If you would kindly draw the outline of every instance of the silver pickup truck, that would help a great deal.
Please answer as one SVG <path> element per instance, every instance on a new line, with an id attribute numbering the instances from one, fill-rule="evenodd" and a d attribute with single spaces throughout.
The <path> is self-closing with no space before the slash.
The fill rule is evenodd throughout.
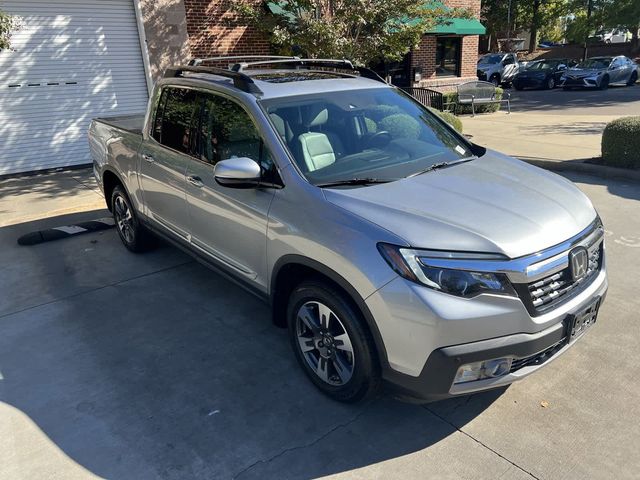
<path id="1" fill-rule="evenodd" d="M 603 226 L 588 198 L 566 179 L 474 144 L 412 98 L 384 82 L 372 72 L 344 61 L 271 58 L 252 62 L 225 57 L 227 62 L 238 60 L 229 70 L 193 65 L 171 69 L 155 87 L 146 115 L 95 119 L 88 132 L 95 171 L 125 247 L 136 253 L 151 247 L 153 236 L 161 236 L 270 303 L 275 324 L 288 328 L 290 342 L 301 367 L 318 389 L 335 399 L 351 403 L 375 393 L 384 380 L 402 395 L 429 401 L 503 386 L 527 376 L 568 349 L 594 324 L 607 288 Z"/>

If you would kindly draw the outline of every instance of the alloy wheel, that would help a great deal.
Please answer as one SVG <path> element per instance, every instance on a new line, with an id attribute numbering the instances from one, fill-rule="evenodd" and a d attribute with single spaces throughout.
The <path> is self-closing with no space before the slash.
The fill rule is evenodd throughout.
<path id="1" fill-rule="evenodd" d="M 547 83 L 548 90 L 549 89 L 554 89 L 555 85 L 555 81 L 553 77 L 550 77 Z"/>
<path id="2" fill-rule="evenodd" d="M 343 323 L 329 307 L 318 301 L 308 301 L 299 308 L 296 318 L 296 335 L 300 351 L 307 364 L 316 375 L 324 382 L 333 386 L 343 386 L 353 377 L 355 362 L 354 350 L 348 333 Z"/>
<path id="3" fill-rule="evenodd" d="M 121 195 L 117 195 L 114 200 L 114 215 L 117 227 L 122 236 L 127 243 L 133 243 L 135 239 L 134 224 L 134 220 L 129 206 L 125 199 Z"/>

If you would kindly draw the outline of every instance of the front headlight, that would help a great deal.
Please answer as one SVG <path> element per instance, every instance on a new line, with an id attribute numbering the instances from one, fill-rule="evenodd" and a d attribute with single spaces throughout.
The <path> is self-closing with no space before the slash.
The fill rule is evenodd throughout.
<path id="1" fill-rule="evenodd" d="M 404 278 L 441 292 L 467 298 L 476 296 L 483 293 L 488 293 L 517 296 L 515 291 L 505 274 L 490 272 L 471 271 L 464 268 L 465 260 L 505 261 L 505 257 L 494 254 L 478 254 L 474 253 L 430 251 L 409 249 L 388 244 L 381 243 L 377 245 L 381 254 L 394 271 Z M 444 267 L 432 265 L 443 259 L 452 260 L 453 267 Z"/>

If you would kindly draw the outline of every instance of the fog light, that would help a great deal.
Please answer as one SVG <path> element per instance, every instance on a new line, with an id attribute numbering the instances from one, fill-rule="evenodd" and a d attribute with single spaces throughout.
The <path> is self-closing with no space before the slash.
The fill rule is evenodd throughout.
<path id="1" fill-rule="evenodd" d="M 502 358 L 478 362 L 462 365 L 457 372 L 453 383 L 457 384 L 480 380 L 489 378 L 493 378 L 505 375 L 510 371 L 512 360 L 511 356 L 510 357 Z"/>

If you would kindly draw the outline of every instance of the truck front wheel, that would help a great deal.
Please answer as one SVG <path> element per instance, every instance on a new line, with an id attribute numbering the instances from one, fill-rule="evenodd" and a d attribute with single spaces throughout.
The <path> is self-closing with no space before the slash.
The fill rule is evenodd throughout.
<path id="1" fill-rule="evenodd" d="M 360 314 L 354 307 L 345 294 L 331 285 L 322 281 L 305 281 L 292 292 L 289 302 L 287 314 L 290 339 L 299 363 L 309 378 L 319 390 L 330 397 L 341 402 L 352 403 L 374 395 L 380 387 L 380 371 L 372 338 L 365 326 Z"/>
<path id="2" fill-rule="evenodd" d="M 149 250 L 153 245 L 151 234 L 140 223 L 128 196 L 124 189 L 121 185 L 116 185 L 112 191 L 111 200 L 112 211 L 116 229 L 121 240 L 127 249 L 133 252 L 138 253 Z"/>

